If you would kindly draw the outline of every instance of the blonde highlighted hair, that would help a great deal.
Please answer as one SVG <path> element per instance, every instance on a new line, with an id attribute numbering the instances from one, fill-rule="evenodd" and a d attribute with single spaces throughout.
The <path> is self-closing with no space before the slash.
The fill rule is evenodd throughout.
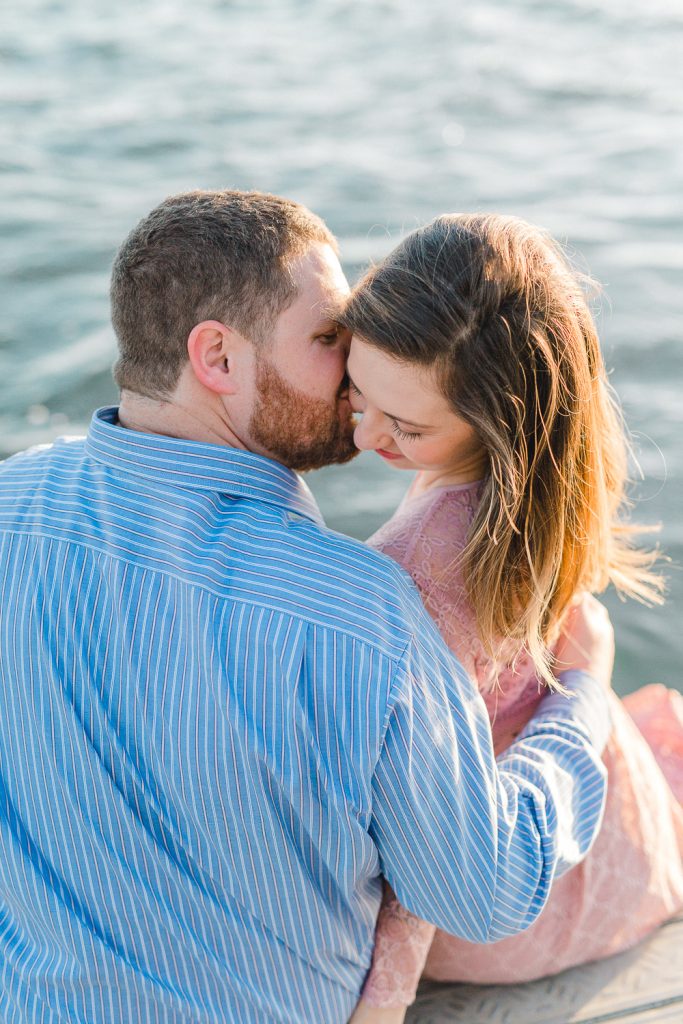
<path id="1" fill-rule="evenodd" d="M 596 329 L 582 289 L 583 279 L 573 271 L 558 245 L 543 231 L 516 218 L 493 215 L 444 215 L 406 237 L 386 259 L 368 271 L 353 291 L 342 320 L 357 336 L 404 363 L 435 367 L 443 393 L 455 411 L 474 428 L 488 453 L 489 472 L 461 561 L 481 638 L 493 655 L 502 642 L 513 640 L 532 657 L 540 676 L 554 686 L 549 651 L 572 599 L 581 591 L 602 592 L 611 581 L 620 593 L 651 603 L 662 602 L 662 580 L 652 567 L 658 554 L 632 546 L 638 528 L 625 521 L 628 446 L 620 413 L 605 372 Z"/>

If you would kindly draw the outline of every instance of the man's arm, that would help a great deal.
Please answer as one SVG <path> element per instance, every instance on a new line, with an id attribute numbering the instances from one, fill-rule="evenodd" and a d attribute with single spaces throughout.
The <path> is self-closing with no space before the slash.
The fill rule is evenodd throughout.
<path id="1" fill-rule="evenodd" d="M 405 907 L 448 932 L 476 942 L 494 941 L 527 928 L 543 909 L 553 878 L 584 858 L 596 836 L 603 812 L 606 782 L 601 756 L 610 728 L 606 694 L 612 662 L 613 640 L 607 615 L 592 598 L 576 610 L 570 629 L 580 636 L 579 650 L 569 642 L 561 653 L 567 669 L 561 678 L 570 695 L 553 694 L 543 699 L 537 713 L 496 766 L 487 711 L 475 687 L 441 642 L 428 616 L 415 609 L 415 636 L 403 659 L 374 780 L 372 833 L 380 852 L 382 871 Z M 584 671 L 589 668 L 602 678 L 598 681 Z"/>

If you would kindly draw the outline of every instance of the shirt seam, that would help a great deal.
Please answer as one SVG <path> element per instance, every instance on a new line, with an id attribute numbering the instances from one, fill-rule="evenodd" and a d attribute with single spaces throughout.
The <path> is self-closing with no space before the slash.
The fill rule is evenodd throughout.
<path id="1" fill-rule="evenodd" d="M 268 607 L 298 621 L 318 626 L 333 633 L 342 634 L 385 657 L 389 663 L 397 668 L 404 658 L 408 649 L 413 641 L 412 635 L 400 653 L 392 654 L 384 647 L 367 639 L 353 629 L 330 625 L 316 618 L 288 609 L 282 608 L 275 604 L 266 606 L 263 600 L 250 600 L 245 597 L 227 597 L 215 591 L 212 587 L 189 580 L 168 570 L 149 567 L 122 555 L 109 552 L 83 541 L 68 540 L 39 530 L 24 531 L 11 529 L 0 529 L 0 534 L 22 537 L 37 537 L 64 546 L 71 546 L 84 549 L 100 557 L 138 567 L 155 574 L 174 580 L 183 586 L 209 593 L 219 601 L 226 603 L 230 601 L 235 603 L 249 606 Z M 393 673 L 389 691 L 393 691 Z"/>
<path id="2" fill-rule="evenodd" d="M 410 674 L 408 668 L 404 663 L 408 660 L 409 651 L 415 642 L 415 637 L 412 633 L 395 664 L 391 677 L 384 720 L 380 732 L 378 750 L 378 761 L 384 746 L 391 719 L 400 695 L 400 683 L 397 678 L 399 671 L 403 668 L 403 679 L 407 678 Z"/>

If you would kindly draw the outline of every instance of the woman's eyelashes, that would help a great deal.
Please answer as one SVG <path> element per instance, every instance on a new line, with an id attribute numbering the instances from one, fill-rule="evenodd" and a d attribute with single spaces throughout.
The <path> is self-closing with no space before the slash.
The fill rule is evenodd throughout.
<path id="1" fill-rule="evenodd" d="M 402 440 L 410 440 L 410 441 L 418 439 L 422 436 L 419 432 L 409 432 L 402 430 L 396 421 L 392 419 L 392 430 L 396 437 Z"/>
<path id="2" fill-rule="evenodd" d="M 421 438 L 422 434 L 418 432 L 411 432 L 405 431 L 401 428 L 396 420 L 390 417 L 392 426 L 392 431 L 399 439 L 411 441 Z M 352 394 L 357 397 L 362 399 L 362 393 L 355 383 L 349 378 L 349 388 Z"/>

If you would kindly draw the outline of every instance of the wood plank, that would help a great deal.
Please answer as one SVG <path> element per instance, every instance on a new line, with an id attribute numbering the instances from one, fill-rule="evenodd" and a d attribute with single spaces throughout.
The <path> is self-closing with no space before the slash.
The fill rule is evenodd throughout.
<path id="1" fill-rule="evenodd" d="M 683 1024 L 683 917 L 668 923 L 634 949 L 609 959 L 571 969 L 553 977 L 517 986 L 478 986 L 425 983 L 420 986 L 416 1002 L 407 1015 L 406 1024 L 623 1024 Z"/>

